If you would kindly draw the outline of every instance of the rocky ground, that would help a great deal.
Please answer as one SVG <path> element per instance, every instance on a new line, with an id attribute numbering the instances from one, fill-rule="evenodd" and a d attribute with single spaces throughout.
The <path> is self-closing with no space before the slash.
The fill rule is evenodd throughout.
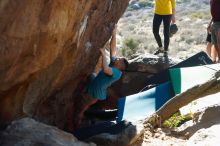
<path id="1" fill-rule="evenodd" d="M 157 145 L 164 146 L 214 146 L 218 145 L 220 136 L 218 132 L 220 129 L 220 121 L 219 117 L 220 105 L 220 98 L 219 100 L 220 93 L 215 93 L 217 94 L 210 95 L 202 98 L 195 101 L 197 103 L 191 107 L 187 106 L 183 108 L 187 109 L 192 112 L 193 110 L 194 115 L 193 119 L 174 129 L 163 128 L 159 128 L 153 129 L 147 125 L 145 125 L 144 137 L 135 143 L 134 146 L 159 146 Z"/>

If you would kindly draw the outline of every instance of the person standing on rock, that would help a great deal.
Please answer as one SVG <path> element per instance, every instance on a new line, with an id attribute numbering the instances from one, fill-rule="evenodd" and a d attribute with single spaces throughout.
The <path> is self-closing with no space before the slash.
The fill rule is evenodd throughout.
<path id="1" fill-rule="evenodd" d="M 218 63 L 220 63 L 220 0 L 210 0 L 211 12 L 212 18 L 209 26 L 207 27 L 211 28 L 211 35 L 212 45 L 213 43 L 215 47 L 218 55 Z"/>
<path id="2" fill-rule="evenodd" d="M 169 44 L 170 40 L 170 25 L 171 21 L 174 25 L 175 21 L 175 11 L 176 1 L 174 0 L 155 0 L 155 8 L 153 22 L 153 33 L 159 48 L 158 49 L 154 54 L 155 55 L 159 55 L 157 54 L 163 53 L 164 57 L 167 57 L 168 53 Z M 160 26 L 162 22 L 163 20 L 164 30 L 163 28 L 164 40 L 164 49 L 163 47 L 161 38 L 159 32 Z"/>
<path id="3" fill-rule="evenodd" d="M 106 52 L 105 48 L 100 49 L 101 54 L 102 58 L 102 68 L 101 70 L 96 77 L 94 77 L 88 85 L 85 91 L 81 96 L 79 100 L 80 100 L 77 104 L 75 108 L 77 109 L 75 118 L 74 126 L 77 127 L 80 125 L 84 113 L 88 108 L 99 100 L 105 100 L 107 97 L 107 88 L 109 87 L 115 82 L 120 79 L 122 75 L 122 71 L 123 71 L 127 68 L 128 64 L 128 62 L 125 58 L 115 57 L 116 53 L 116 31 L 117 27 L 116 25 L 113 31 L 110 43 L 110 64 L 107 63 L 107 59 Z"/>

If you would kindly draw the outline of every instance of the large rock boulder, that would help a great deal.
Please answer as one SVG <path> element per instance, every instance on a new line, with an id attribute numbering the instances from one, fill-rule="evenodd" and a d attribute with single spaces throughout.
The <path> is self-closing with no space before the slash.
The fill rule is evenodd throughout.
<path id="1" fill-rule="evenodd" d="M 99 48 L 103 46 L 110 37 L 114 25 L 122 15 L 126 8 L 129 0 L 109 0 L 105 1 L 101 0 L 58 0 L 54 1 L 46 0 L 4 0 L 0 2 L 0 33 L 0 91 L 0 124 L 11 121 L 23 116 L 31 116 L 43 122 L 55 125 L 62 129 L 66 127 L 72 130 L 72 121 L 74 108 L 74 104 L 78 99 L 76 97 L 79 87 L 94 68 L 100 55 Z"/>
<path id="2" fill-rule="evenodd" d="M 86 140 L 86 141 L 90 142 L 94 142 L 97 146 L 125 146 L 132 145 L 134 140 L 135 142 L 137 139 L 138 138 L 143 135 L 144 128 L 142 122 L 140 121 L 133 123 L 125 121 L 123 124 L 121 124 L 117 125 L 110 130 L 111 132 L 102 133 L 91 137 Z"/>
<path id="3" fill-rule="evenodd" d="M 219 132 L 220 128 L 220 124 L 218 124 L 207 128 L 203 128 L 197 131 L 189 140 L 188 142 L 187 140 L 187 145 L 185 146 L 215 146 L 219 145 L 220 141 L 220 137 Z"/>
<path id="4" fill-rule="evenodd" d="M 198 111 L 194 114 L 194 120 L 193 124 L 186 124 L 179 128 L 181 134 L 184 135 L 185 135 L 193 139 L 196 137 L 199 136 L 197 134 L 201 133 L 204 129 L 204 133 L 206 133 L 207 129 L 213 126 L 214 125 L 218 125 L 220 124 L 220 120 L 219 116 L 220 116 L 219 110 L 220 112 L 220 103 L 216 104 L 218 105 L 213 105 L 209 107 L 203 108 Z M 197 135 L 197 136 L 193 136 L 193 135 Z M 219 126 L 215 126 L 217 127 Z M 195 140 L 191 140 L 193 141 Z"/>
<path id="5" fill-rule="evenodd" d="M 180 133 L 185 136 L 189 138 L 186 144 L 188 146 L 212 146 L 219 145 L 220 139 L 219 131 L 220 129 L 220 105 L 219 100 L 216 100 L 216 104 L 218 101 L 218 104 L 203 108 L 198 111 L 197 112 L 194 116 L 194 120 L 193 124 L 190 124 L 186 123 L 186 124 L 182 126 L 185 127 Z"/>
<path id="6" fill-rule="evenodd" d="M 46 125 L 29 118 L 25 118 L 17 121 L 13 121 L 11 125 L 9 125 L 5 131 L 0 135 L 0 145 L 3 146 L 53 146 L 96 146 L 95 144 L 91 143 L 86 143 L 78 141 L 74 136 L 59 129 L 55 127 Z"/>

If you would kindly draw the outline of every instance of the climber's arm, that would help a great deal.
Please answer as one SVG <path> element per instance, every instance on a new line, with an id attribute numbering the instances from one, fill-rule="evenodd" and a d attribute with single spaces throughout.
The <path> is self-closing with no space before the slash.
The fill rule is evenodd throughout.
<path id="1" fill-rule="evenodd" d="M 176 21 L 175 15 L 176 11 L 175 7 L 176 9 L 176 0 L 171 0 L 172 8 L 172 13 L 171 22 L 174 24 Z"/>
<path id="2" fill-rule="evenodd" d="M 111 39 L 110 44 L 110 58 L 117 56 L 116 55 L 116 35 L 117 25 L 115 25 L 114 30 L 113 30 Z"/>
<path id="3" fill-rule="evenodd" d="M 100 49 L 102 56 L 102 68 L 105 74 L 110 76 L 114 73 L 112 73 L 112 68 L 110 67 L 109 66 L 107 61 L 106 52 L 105 48 L 101 48 L 103 49 Z"/>

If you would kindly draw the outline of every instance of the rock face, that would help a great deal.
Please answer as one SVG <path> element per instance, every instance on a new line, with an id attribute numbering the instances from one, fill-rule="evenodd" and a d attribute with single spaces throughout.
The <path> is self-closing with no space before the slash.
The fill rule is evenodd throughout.
<path id="1" fill-rule="evenodd" d="M 187 140 L 187 145 L 185 146 L 212 146 L 219 145 L 220 141 L 219 131 L 220 129 L 220 125 L 218 124 L 219 125 L 214 125 L 210 127 L 205 129 L 206 128 L 198 130 L 189 140 L 188 142 Z"/>
<path id="2" fill-rule="evenodd" d="M 194 114 L 194 124 L 184 129 L 182 129 L 181 133 L 186 135 L 190 137 L 190 138 L 195 134 L 196 136 L 196 133 L 200 133 L 203 130 L 207 128 L 207 129 L 213 126 L 213 125 L 219 125 L 220 123 L 220 117 L 219 119 L 220 112 L 219 114 L 220 108 L 220 103 L 216 104 L 218 105 L 212 105 L 214 106 L 207 107 L 203 109 L 200 109 L 200 111 L 196 111 L 198 112 Z M 216 126 L 218 127 L 220 126 Z M 200 129 L 200 132 L 199 131 Z"/>
<path id="3" fill-rule="evenodd" d="M 143 124 L 140 122 L 133 123 L 126 121 L 125 120 L 123 124 L 119 123 L 120 125 L 115 126 L 112 130 L 111 128 L 111 132 L 107 133 L 103 133 L 93 136 L 86 140 L 88 142 L 93 142 L 98 146 L 126 146 L 130 145 L 132 146 L 132 142 L 137 140 L 136 138 L 141 136 L 143 132 Z"/>
<path id="4" fill-rule="evenodd" d="M 106 1 L 100 0 L 65 0 L 67 1 L 59 0 L 54 1 L 48 0 L 5 0 L 0 2 L 0 63 L 0 115 L 1 123 L 8 122 L 23 116 L 30 116 L 43 122 L 55 125 L 62 129 L 67 127 L 71 129 L 74 108 L 74 104 L 77 100 L 77 90 L 94 68 L 100 55 L 99 50 L 110 37 L 113 27 L 127 7 L 128 0 L 110 0 Z"/>
<path id="5" fill-rule="evenodd" d="M 187 135 L 189 138 L 186 144 L 188 146 L 206 146 L 204 145 L 210 146 L 219 145 L 220 139 L 219 131 L 220 129 L 220 117 L 219 119 L 220 112 L 219 114 L 220 108 L 220 103 L 201 109 L 195 114 L 194 119 L 195 119 L 193 124 L 188 126 L 187 128 L 183 129 L 180 133 L 184 135 Z"/>
<path id="6" fill-rule="evenodd" d="M 97 145 L 91 143 L 89 144 L 78 141 L 74 136 L 56 128 L 56 127 L 46 125 L 29 118 L 25 118 L 17 121 L 13 121 L 11 125 L 9 125 L 5 131 L 0 135 L 0 145 L 3 146 L 12 146 L 17 145 L 22 146 L 32 146 L 36 145 L 45 146 L 95 146 Z"/>

